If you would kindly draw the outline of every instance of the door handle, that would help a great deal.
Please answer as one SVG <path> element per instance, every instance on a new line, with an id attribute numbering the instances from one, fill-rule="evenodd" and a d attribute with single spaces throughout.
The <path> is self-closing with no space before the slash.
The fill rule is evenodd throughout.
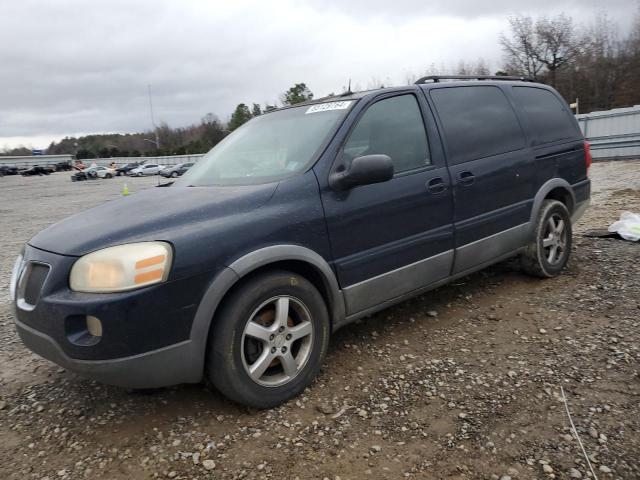
<path id="1" fill-rule="evenodd" d="M 427 187 L 428 191 L 435 194 L 440 193 L 446 190 L 447 188 L 442 178 L 440 177 L 436 177 L 431 179 L 427 182 Z"/>
<path id="2" fill-rule="evenodd" d="M 472 172 L 468 171 L 463 171 L 458 173 L 458 178 L 459 184 L 465 186 L 473 184 L 475 177 Z"/>

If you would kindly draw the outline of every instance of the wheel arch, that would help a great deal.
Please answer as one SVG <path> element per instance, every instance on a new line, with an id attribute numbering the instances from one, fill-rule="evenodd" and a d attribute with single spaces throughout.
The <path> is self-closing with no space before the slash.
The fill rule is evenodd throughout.
<path id="1" fill-rule="evenodd" d="M 567 208 L 570 215 L 574 212 L 576 201 L 572 186 L 566 180 L 559 178 L 552 178 L 543 184 L 535 195 L 530 217 L 530 221 L 529 238 L 535 233 L 535 222 L 544 200 L 551 199 L 557 200 L 563 203 Z"/>
<path id="2" fill-rule="evenodd" d="M 343 296 L 333 271 L 324 258 L 312 250 L 298 245 L 275 245 L 256 250 L 245 255 L 230 264 L 229 268 L 235 272 L 240 279 L 252 274 L 270 269 L 280 269 L 289 270 L 306 278 L 318 289 L 327 304 L 332 324 L 337 323 L 345 316 L 345 309 Z"/>
<path id="3" fill-rule="evenodd" d="M 290 270 L 306 278 L 317 288 L 327 303 L 332 330 L 336 329 L 344 323 L 345 315 L 344 299 L 336 278 L 329 264 L 317 253 L 307 248 L 295 245 L 276 245 L 253 251 L 237 259 L 226 266 L 217 274 L 205 292 L 196 312 L 192 326 L 190 338 L 194 345 L 197 358 L 203 373 L 209 331 L 214 319 L 216 312 L 229 293 L 244 280 L 258 273 L 270 270 Z"/>

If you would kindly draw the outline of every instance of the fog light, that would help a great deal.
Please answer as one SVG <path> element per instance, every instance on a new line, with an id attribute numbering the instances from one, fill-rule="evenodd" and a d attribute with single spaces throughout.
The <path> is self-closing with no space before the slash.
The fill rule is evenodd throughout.
<path id="1" fill-rule="evenodd" d="M 96 317 L 92 316 L 86 316 L 86 321 L 87 329 L 90 334 L 95 337 L 102 337 L 102 324 L 100 320 Z"/>

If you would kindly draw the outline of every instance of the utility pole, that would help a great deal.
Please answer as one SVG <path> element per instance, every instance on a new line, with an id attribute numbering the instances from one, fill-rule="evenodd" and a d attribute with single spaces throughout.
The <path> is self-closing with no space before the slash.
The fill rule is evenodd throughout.
<path id="1" fill-rule="evenodd" d="M 149 102 L 150 114 L 151 120 L 155 135 L 155 141 L 156 147 L 159 151 L 160 147 L 158 131 L 157 127 L 155 123 L 153 109 L 151 91 L 151 86 L 152 85 L 148 84 L 148 92 Z"/>

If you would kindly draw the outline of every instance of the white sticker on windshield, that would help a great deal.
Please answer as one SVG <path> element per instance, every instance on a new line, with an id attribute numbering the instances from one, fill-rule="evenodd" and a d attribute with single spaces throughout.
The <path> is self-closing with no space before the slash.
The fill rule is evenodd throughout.
<path id="1" fill-rule="evenodd" d="M 306 114 L 321 112 L 334 110 L 338 110 L 347 109 L 353 101 L 339 101 L 337 102 L 331 102 L 313 105 L 308 108 L 305 113 Z"/>

